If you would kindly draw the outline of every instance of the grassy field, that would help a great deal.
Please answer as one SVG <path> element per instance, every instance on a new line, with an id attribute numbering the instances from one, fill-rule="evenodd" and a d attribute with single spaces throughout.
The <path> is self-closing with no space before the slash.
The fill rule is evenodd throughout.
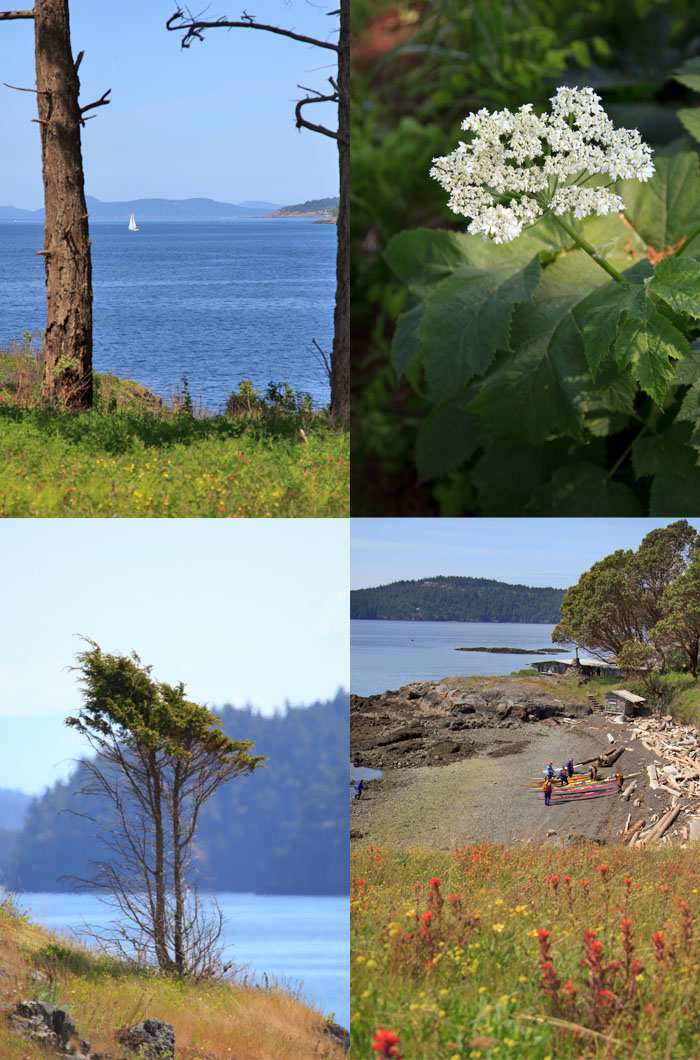
<path id="1" fill-rule="evenodd" d="M 175 1060 L 305 1060 L 313 1057 L 337 1060 L 346 1054 L 323 1030 L 323 1017 L 281 986 L 273 984 L 263 988 L 247 981 L 188 983 L 167 978 L 102 957 L 46 932 L 35 924 L 7 898 L 0 905 L 0 1005 L 12 1007 L 21 1000 L 45 1000 L 69 1012 L 80 1037 L 90 1041 L 92 1051 L 121 1057 L 123 1050 L 117 1042 L 119 1032 L 151 1016 L 172 1023 L 176 1037 Z M 4 1015 L 0 1022 L 0 1055 L 5 1060 L 44 1060 L 49 1052 L 9 1031 Z"/>
<path id="2" fill-rule="evenodd" d="M 362 846 L 352 854 L 351 937 L 351 1054 L 354 1060 L 381 1056 L 414 1060 L 623 1060 L 696 1060 L 700 1055 L 700 864 L 695 847 L 628 848 L 617 844 L 538 845 L 527 841 L 504 848 L 486 840 L 453 851 Z M 663 698 L 656 707 L 696 726 L 700 717 L 698 683 L 688 674 L 670 673 L 661 679 Z M 543 683 L 561 699 L 581 699 L 581 691 L 571 679 L 550 680 L 524 673 L 515 675 L 539 690 Z M 617 679 L 592 680 L 584 689 L 602 703 L 605 690 L 623 684 L 649 697 L 643 686 Z"/>
<path id="3" fill-rule="evenodd" d="M 586 1057 L 689 1060 L 700 1055 L 700 939 L 698 933 L 700 867 L 695 850 L 602 848 L 595 845 L 563 848 L 498 848 L 487 842 L 453 852 L 393 852 L 372 848 L 352 856 L 352 1060 L 381 1056 L 449 1060 L 561 1060 Z"/>
<path id="4" fill-rule="evenodd" d="M 20 348 L 0 354 L 0 517 L 346 517 L 349 513 L 349 434 L 330 422 L 326 413 L 313 412 L 277 387 L 275 401 L 268 403 L 248 387 L 226 415 L 203 415 L 194 411 L 186 388 L 165 404 L 136 384 L 103 375 L 96 377 L 95 408 L 78 416 L 42 407 L 37 395 L 41 368 L 40 353 L 27 342 Z"/>

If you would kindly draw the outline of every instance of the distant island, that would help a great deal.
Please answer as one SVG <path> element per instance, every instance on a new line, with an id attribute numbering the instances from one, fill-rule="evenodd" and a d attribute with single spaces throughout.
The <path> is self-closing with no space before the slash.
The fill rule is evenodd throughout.
<path id="1" fill-rule="evenodd" d="M 469 652 L 485 653 L 504 654 L 537 655 L 568 654 L 567 649 L 555 648 L 535 649 L 531 649 L 504 647 L 489 647 L 482 646 L 478 647 L 459 647 L 453 650 Z"/>
<path id="2" fill-rule="evenodd" d="M 216 201 L 206 198 L 192 198 L 181 200 L 149 198 L 112 202 L 103 202 L 91 196 L 85 196 L 90 218 L 94 220 L 126 220 L 132 212 L 140 220 L 222 220 L 261 217 L 296 217 L 331 218 L 334 204 L 337 208 L 338 198 L 327 198 L 289 206 L 263 201 L 247 201 L 237 204 Z M 43 221 L 45 209 L 31 210 L 21 209 L 13 206 L 0 206 L 0 220 Z"/>
<path id="3" fill-rule="evenodd" d="M 313 217 L 335 221 L 339 201 L 338 196 L 314 200 L 310 200 L 305 203 L 282 207 L 267 215 L 273 217 Z"/>
<path id="4" fill-rule="evenodd" d="M 521 585 L 512 585 L 494 580 L 454 576 L 438 576 L 421 580 L 403 581 L 377 587 L 351 591 L 351 618 L 358 619 L 428 621 L 533 623 L 556 624 L 560 619 L 560 607 L 564 590 L 553 588 L 534 588 Z"/>

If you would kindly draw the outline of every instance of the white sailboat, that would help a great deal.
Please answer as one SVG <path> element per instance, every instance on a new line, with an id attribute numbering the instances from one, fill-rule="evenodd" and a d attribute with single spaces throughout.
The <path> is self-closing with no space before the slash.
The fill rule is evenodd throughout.
<path id="1" fill-rule="evenodd" d="M 135 221 L 135 217 L 133 213 L 131 213 L 128 228 L 129 231 L 140 231 Z"/>

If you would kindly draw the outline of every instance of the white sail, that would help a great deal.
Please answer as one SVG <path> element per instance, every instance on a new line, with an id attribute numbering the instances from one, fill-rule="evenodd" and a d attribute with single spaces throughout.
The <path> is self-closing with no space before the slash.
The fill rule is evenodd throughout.
<path id="1" fill-rule="evenodd" d="M 130 231 L 140 231 L 136 224 L 134 215 L 135 214 L 131 213 L 130 218 L 128 229 Z"/>

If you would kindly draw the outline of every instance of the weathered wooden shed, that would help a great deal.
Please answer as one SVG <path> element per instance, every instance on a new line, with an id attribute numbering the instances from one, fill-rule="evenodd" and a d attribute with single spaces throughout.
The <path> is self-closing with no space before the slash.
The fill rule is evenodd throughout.
<path id="1" fill-rule="evenodd" d="M 541 673 L 565 674 L 569 672 L 577 673 L 585 677 L 601 676 L 616 677 L 622 675 L 618 665 L 595 660 L 569 659 L 536 660 L 530 663 L 530 667 Z"/>
<path id="2" fill-rule="evenodd" d="M 618 690 L 605 693 L 605 713 L 618 715 L 622 714 L 626 716 L 632 715 L 640 705 L 646 702 L 645 698 L 624 690 Z"/>

